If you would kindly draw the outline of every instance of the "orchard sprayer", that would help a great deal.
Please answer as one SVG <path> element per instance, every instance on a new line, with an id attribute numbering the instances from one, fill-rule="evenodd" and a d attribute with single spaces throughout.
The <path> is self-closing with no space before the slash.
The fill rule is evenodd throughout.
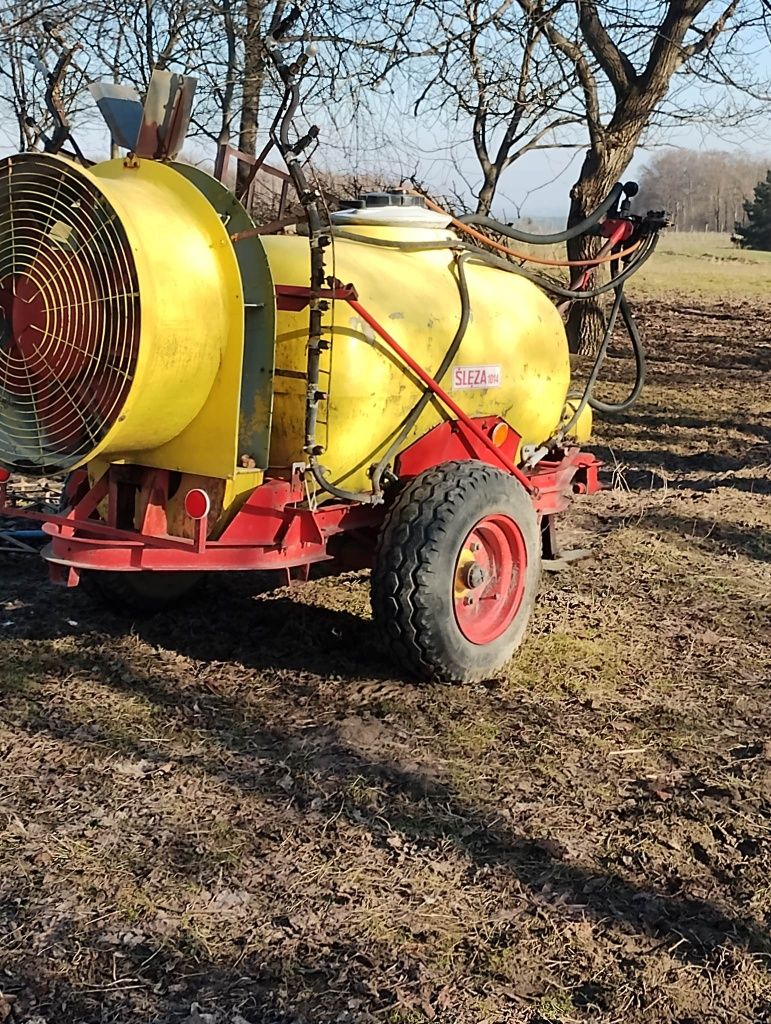
<path id="1" fill-rule="evenodd" d="M 172 604 L 208 576 L 231 570 L 278 570 L 302 580 L 317 562 L 333 569 L 371 568 L 372 612 L 383 645 L 410 677 L 473 681 L 495 674 L 522 641 L 535 604 L 543 562 L 559 560 L 554 523 L 574 495 L 598 489 L 598 461 L 580 449 L 591 431 L 592 387 L 574 393 L 563 315 L 568 304 L 609 290 L 613 295 L 608 334 L 621 314 L 643 362 L 638 336 L 622 284 L 651 255 L 663 218 L 630 213 L 631 186 L 616 186 L 596 213 L 572 231 L 602 235 L 600 252 L 562 287 L 527 267 L 508 243 L 534 240 L 485 217 L 455 220 L 412 191 L 367 193 L 327 215 L 302 163 L 305 139 L 290 141 L 291 120 L 286 113 L 274 137 L 305 212 L 297 233 L 264 235 L 224 183 L 139 141 L 128 157 L 88 166 L 62 155 L 28 153 L 0 162 L 0 457 L 4 514 L 41 519 L 49 543 L 43 552 L 55 580 L 146 611 Z M 9 504 L 8 477 L 12 474 L 66 476 L 62 509 L 41 515 Z M 589 271 L 608 262 L 612 277 L 603 285 L 588 287 Z M 296 88 L 290 70 L 276 58 L 289 95 Z"/>

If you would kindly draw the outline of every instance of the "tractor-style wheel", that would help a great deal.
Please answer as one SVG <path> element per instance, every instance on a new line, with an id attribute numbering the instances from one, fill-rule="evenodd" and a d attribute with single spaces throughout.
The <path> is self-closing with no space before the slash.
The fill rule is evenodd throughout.
<path id="1" fill-rule="evenodd" d="M 536 514 L 526 491 L 514 478 L 479 461 L 449 463 L 426 471 L 409 483 L 389 511 L 380 536 L 372 582 L 373 617 L 388 649 L 409 674 L 425 679 L 471 682 L 490 677 L 505 664 L 522 641 L 533 610 L 541 574 L 540 536 Z"/>
<path id="2" fill-rule="evenodd" d="M 202 585 L 204 574 L 197 572 L 149 571 L 131 572 L 89 570 L 81 572 L 80 583 L 92 599 L 122 613 L 146 615 L 168 609 L 186 598 Z"/>

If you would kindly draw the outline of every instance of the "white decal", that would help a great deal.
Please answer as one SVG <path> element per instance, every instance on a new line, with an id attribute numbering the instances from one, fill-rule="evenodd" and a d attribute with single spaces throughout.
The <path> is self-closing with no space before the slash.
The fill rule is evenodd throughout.
<path id="1" fill-rule="evenodd" d="M 497 365 L 490 365 L 486 366 L 454 366 L 452 373 L 452 391 L 487 388 L 500 387 L 502 382 L 501 367 Z"/>

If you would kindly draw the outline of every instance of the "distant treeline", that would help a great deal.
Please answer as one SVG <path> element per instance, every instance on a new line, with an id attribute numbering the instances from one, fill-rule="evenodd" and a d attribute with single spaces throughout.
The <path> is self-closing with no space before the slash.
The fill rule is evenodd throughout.
<path id="1" fill-rule="evenodd" d="M 669 150 L 654 157 L 640 177 L 641 192 L 635 203 L 636 209 L 664 209 L 674 218 L 674 226 L 677 230 L 733 232 L 735 224 L 745 221 L 744 201 L 753 196 L 753 191 L 760 180 L 765 179 L 771 160 L 713 151 Z"/>

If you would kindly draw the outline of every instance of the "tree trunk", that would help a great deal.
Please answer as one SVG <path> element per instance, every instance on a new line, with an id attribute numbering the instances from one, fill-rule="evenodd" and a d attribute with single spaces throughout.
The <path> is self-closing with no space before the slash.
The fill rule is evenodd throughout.
<path id="1" fill-rule="evenodd" d="M 590 149 L 586 155 L 577 181 L 571 190 L 571 204 L 567 223 L 570 227 L 586 218 L 605 198 L 626 167 L 632 155 L 636 138 L 616 139 L 609 136 L 607 145 Z M 601 299 L 579 300 L 572 305 L 568 318 L 567 331 L 571 352 L 590 356 L 595 354 L 602 340 L 606 324 Z M 568 258 L 572 260 L 591 259 L 601 246 L 602 240 L 590 235 L 577 237 L 567 243 Z M 601 267 L 592 273 L 588 287 L 600 282 L 605 269 Z M 573 273 L 573 281 L 584 274 L 579 267 Z"/>
<path id="2" fill-rule="evenodd" d="M 476 210 L 476 214 L 489 215 L 497 186 L 499 174 L 495 167 L 491 167 L 484 175 L 483 185 L 479 193 Z"/>
<path id="3" fill-rule="evenodd" d="M 263 30 L 263 14 L 266 0 L 246 0 L 246 22 L 244 40 L 244 65 L 242 85 L 242 98 L 239 131 L 239 150 L 251 156 L 256 156 L 257 131 L 260 101 L 265 72 L 265 61 L 262 38 Z M 236 185 L 237 195 L 240 193 L 251 168 L 245 163 L 238 163 Z"/>

